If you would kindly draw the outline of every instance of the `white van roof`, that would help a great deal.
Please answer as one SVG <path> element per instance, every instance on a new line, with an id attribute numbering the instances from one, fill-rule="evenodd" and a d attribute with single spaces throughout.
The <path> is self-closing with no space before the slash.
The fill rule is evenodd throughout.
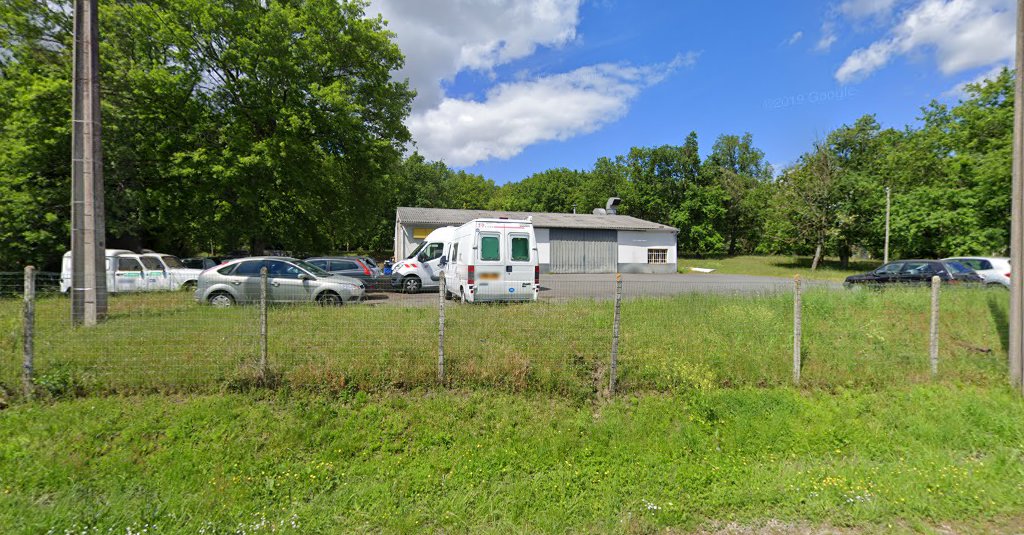
<path id="1" fill-rule="evenodd" d="M 122 255 L 127 254 L 135 254 L 133 251 L 120 249 L 105 249 L 105 256 L 109 257 Z M 63 256 L 69 258 L 71 257 L 71 251 L 67 251 Z"/>
<path id="2" fill-rule="evenodd" d="M 445 227 L 441 227 L 431 231 L 423 241 L 426 242 L 442 242 L 446 243 L 450 241 L 457 227 L 447 226 Z"/>

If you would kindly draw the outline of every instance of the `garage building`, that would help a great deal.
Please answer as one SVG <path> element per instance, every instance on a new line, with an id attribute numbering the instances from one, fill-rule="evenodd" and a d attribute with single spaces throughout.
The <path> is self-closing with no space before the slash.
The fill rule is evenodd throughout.
<path id="1" fill-rule="evenodd" d="M 432 230 L 445 226 L 458 226 L 478 218 L 497 218 L 524 219 L 531 218 L 536 234 L 541 271 L 545 273 L 674 273 L 677 269 L 677 228 L 613 213 L 579 214 L 399 207 L 397 211 L 394 239 L 395 258 L 405 258 Z"/>

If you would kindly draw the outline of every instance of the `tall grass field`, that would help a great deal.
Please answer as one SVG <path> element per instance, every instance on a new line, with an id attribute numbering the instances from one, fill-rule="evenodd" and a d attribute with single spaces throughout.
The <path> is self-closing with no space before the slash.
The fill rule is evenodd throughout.
<path id="1" fill-rule="evenodd" d="M 445 382 L 438 382 L 439 317 L 436 306 L 271 306 L 268 318 L 268 381 L 257 381 L 260 350 L 259 309 L 197 306 L 186 293 L 113 296 L 109 319 L 93 329 L 69 326 L 66 297 L 44 296 L 37 301 L 35 400 L 19 399 L 21 301 L 0 300 L 0 378 L 9 396 L 0 414 L 0 530 L 4 533 L 542 533 L 674 533 L 943 532 L 1016 533 L 1024 520 L 1024 402 L 1006 386 L 1007 291 L 944 287 L 941 298 L 939 374 L 932 378 L 928 362 L 929 290 L 922 288 L 876 290 L 809 289 L 803 296 L 804 337 L 801 387 L 791 387 L 793 296 L 787 293 L 712 292 L 625 299 L 621 307 L 617 394 L 608 393 L 613 310 L 610 299 L 489 306 L 447 305 L 445 321 Z"/>
<path id="2" fill-rule="evenodd" d="M 40 394 L 58 397 L 103 393 L 189 393 L 244 389 L 253 382 L 260 355 L 259 310 L 251 306 L 221 309 L 195 304 L 185 292 L 112 297 L 109 320 L 94 328 L 69 326 L 66 297 L 44 297 L 37 302 L 36 381 Z M 928 349 L 930 293 L 926 288 L 873 290 L 810 289 L 803 296 L 802 386 L 809 388 L 900 386 L 934 381 L 992 386 L 1006 381 L 1008 291 L 945 287 L 941 296 L 939 375 L 930 377 Z M 687 293 L 669 297 L 626 299 L 622 303 L 617 382 L 621 392 L 671 392 L 724 387 L 786 385 L 792 375 L 793 298 L 791 294 Z M 579 300 L 570 302 L 483 306 L 448 304 L 445 320 L 445 387 L 481 387 L 506 392 L 540 392 L 573 399 L 592 399 L 603 394 L 609 382 L 613 313 L 612 301 Z M 268 365 L 275 384 L 314 390 L 383 392 L 438 387 L 438 312 L 436 307 L 354 306 L 327 308 L 312 305 L 271 306 L 268 319 Z M 21 367 L 21 301 L 0 300 L 0 380 L 11 392 L 18 390 Z"/>

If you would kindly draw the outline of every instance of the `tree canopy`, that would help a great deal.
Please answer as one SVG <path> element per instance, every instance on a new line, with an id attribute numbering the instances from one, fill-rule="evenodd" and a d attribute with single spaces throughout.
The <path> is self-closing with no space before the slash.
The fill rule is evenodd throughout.
<path id="1" fill-rule="evenodd" d="M 914 125 L 886 129 L 870 114 L 828 133 L 788 167 L 773 169 L 749 133 L 720 135 L 702 158 L 696 131 L 683 137 L 680 144 L 630 148 L 625 154 L 601 156 L 587 169 L 552 168 L 500 186 L 485 177 L 406 153 L 412 139 L 404 124 L 414 95 L 406 83 L 392 78 L 405 60 L 381 18 L 366 18 L 364 0 L 247 0 L 223 3 L 196 0 L 100 1 L 105 183 L 108 243 L 182 253 L 272 248 L 317 254 L 359 248 L 382 252 L 390 248 L 396 206 L 410 206 L 588 213 L 614 195 L 622 198 L 621 213 L 675 226 L 681 254 L 707 255 L 765 253 L 835 255 L 845 260 L 857 252 L 880 256 L 883 243 L 885 188 L 892 190 L 892 256 L 942 256 L 956 254 L 999 254 L 1008 251 L 1012 146 L 1014 72 L 1005 70 L 993 80 L 967 86 L 965 96 L 954 105 L 929 102 Z M 17 269 L 27 263 L 54 266 L 69 243 L 71 0 L 7 0 L 0 8 L 0 128 L 0 270 Z"/>

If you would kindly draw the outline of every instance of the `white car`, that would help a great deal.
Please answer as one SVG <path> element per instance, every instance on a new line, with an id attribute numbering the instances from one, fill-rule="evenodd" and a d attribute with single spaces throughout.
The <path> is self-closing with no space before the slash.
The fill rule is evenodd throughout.
<path id="1" fill-rule="evenodd" d="M 1008 288 L 1010 285 L 1010 280 L 1011 268 L 1009 258 L 1001 257 L 952 257 L 943 260 L 956 261 L 972 269 L 983 278 L 986 285 L 994 285 L 999 284 Z"/>

